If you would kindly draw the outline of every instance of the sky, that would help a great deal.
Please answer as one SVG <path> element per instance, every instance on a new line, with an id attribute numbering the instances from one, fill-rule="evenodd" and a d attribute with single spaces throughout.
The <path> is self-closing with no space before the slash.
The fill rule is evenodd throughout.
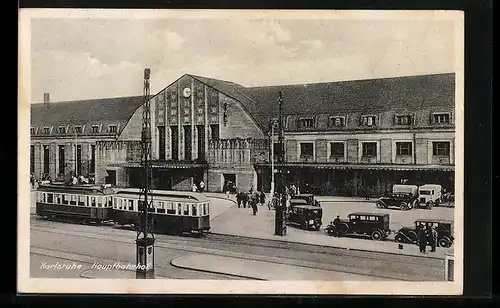
<path id="1" fill-rule="evenodd" d="M 85 99 L 142 95 L 143 90 L 143 70 L 148 66 L 151 70 L 151 94 L 155 94 L 186 73 L 231 81 L 244 86 L 258 86 L 323 82 L 456 72 L 455 61 L 456 46 L 454 22 L 449 20 L 402 20 L 282 19 L 110 19 L 75 18 L 69 19 L 32 19 L 31 24 L 31 95 L 33 103 L 43 102 L 43 93 L 49 93 L 52 102 Z"/>

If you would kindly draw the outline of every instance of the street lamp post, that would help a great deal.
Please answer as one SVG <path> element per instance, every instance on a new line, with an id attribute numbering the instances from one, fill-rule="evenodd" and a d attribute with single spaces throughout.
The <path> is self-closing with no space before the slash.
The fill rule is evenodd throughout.
<path id="1" fill-rule="evenodd" d="M 271 126 L 271 136 L 270 140 L 271 162 L 271 199 L 274 195 L 275 191 L 275 182 L 274 169 L 275 171 L 274 162 L 274 127 L 275 123 L 276 122 L 272 121 Z"/>
<path id="2" fill-rule="evenodd" d="M 154 279 L 155 274 L 154 263 L 154 244 L 155 240 L 153 232 L 153 219 L 151 211 L 152 205 L 151 180 L 152 171 L 151 168 L 151 120 L 149 87 L 150 69 L 146 68 L 144 71 L 144 96 L 141 143 L 142 147 L 141 156 L 141 161 L 143 169 L 143 181 L 139 201 L 139 228 L 136 239 L 136 279 Z"/>
<path id="3" fill-rule="evenodd" d="M 277 192 L 279 201 L 276 205 L 275 212 L 275 235 L 283 236 L 286 235 L 286 205 L 287 199 L 285 182 L 284 165 L 284 141 L 283 122 L 282 118 L 283 110 L 283 103 L 282 92 L 279 92 L 279 107 L 278 130 L 279 128 L 278 137 L 279 151 L 277 156 L 278 170 Z"/>

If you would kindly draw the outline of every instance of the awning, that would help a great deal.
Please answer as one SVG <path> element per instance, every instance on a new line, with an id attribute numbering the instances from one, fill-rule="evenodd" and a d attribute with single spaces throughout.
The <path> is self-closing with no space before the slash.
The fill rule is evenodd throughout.
<path id="1" fill-rule="evenodd" d="M 304 168 L 327 169 L 345 170 L 349 169 L 356 170 L 380 170 L 403 171 L 416 171 L 420 170 L 425 171 L 443 171 L 441 172 L 455 171 L 455 167 L 448 165 L 408 165 L 386 164 L 346 164 L 330 163 L 332 164 L 324 163 L 291 163 L 289 162 L 284 164 L 285 167 L 289 169 L 294 168 Z M 257 167 L 271 167 L 271 163 L 255 163 L 254 165 Z M 279 165 L 275 164 L 275 168 Z"/>
<path id="2" fill-rule="evenodd" d="M 206 164 L 200 163 L 178 162 L 155 161 L 150 163 L 153 169 L 186 169 L 201 168 L 205 168 L 209 166 Z M 107 166 L 114 167 L 137 168 L 143 168 L 141 162 L 129 162 L 125 163 L 120 163 L 110 164 Z"/>

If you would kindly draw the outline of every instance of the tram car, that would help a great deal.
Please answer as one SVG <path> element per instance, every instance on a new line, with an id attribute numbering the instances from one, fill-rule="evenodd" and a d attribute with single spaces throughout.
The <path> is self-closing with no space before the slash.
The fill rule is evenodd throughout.
<path id="1" fill-rule="evenodd" d="M 99 223 L 109 219 L 109 215 L 112 208 L 113 197 L 115 193 L 113 189 L 108 185 L 100 185 L 84 184 L 76 186 L 68 186 L 63 183 L 53 183 L 51 184 L 44 184 L 39 187 L 36 193 L 36 213 L 39 217 L 66 221 L 93 222 Z"/>
<path id="2" fill-rule="evenodd" d="M 81 184 L 70 186 L 63 183 L 41 184 L 37 190 L 36 215 L 42 218 L 61 220 L 67 222 L 92 223 L 113 222 L 119 225 L 139 225 L 139 202 L 141 195 L 140 189 L 128 188 L 113 189 L 110 185 Z M 180 235 L 185 233 L 196 234 L 207 233 L 210 229 L 210 201 L 205 195 L 200 193 L 156 190 L 151 192 L 152 206 L 149 211 L 153 216 L 153 224 L 154 232 Z"/>
<path id="3" fill-rule="evenodd" d="M 151 191 L 152 201 L 152 207 L 150 210 L 153 216 L 153 228 L 155 232 L 173 234 L 179 235 L 184 233 L 197 234 L 207 233 L 210 229 L 210 211 L 209 207 L 210 203 L 204 194 L 187 192 L 167 191 L 158 191 Z M 110 219 L 119 224 L 130 224 L 137 225 L 139 222 L 139 212 L 140 190 L 136 189 L 119 190 L 113 197 L 113 208 Z"/>

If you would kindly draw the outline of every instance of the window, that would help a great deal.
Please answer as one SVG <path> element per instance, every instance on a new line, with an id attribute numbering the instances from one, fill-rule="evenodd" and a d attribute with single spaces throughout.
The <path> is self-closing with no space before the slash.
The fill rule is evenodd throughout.
<path id="1" fill-rule="evenodd" d="M 450 122 L 450 114 L 448 113 L 442 113 L 438 114 L 433 114 L 433 123 L 438 124 L 449 124 Z"/>
<path id="2" fill-rule="evenodd" d="M 78 205 L 83 206 L 85 205 L 85 198 L 86 200 L 85 196 L 79 196 L 78 199 Z"/>
<path id="3" fill-rule="evenodd" d="M 81 134 L 83 131 L 83 127 L 81 126 L 75 126 L 74 129 L 74 133 Z"/>
<path id="4" fill-rule="evenodd" d="M 331 151 L 331 156 L 340 157 L 344 157 L 344 143 L 342 142 L 332 142 L 334 143 L 330 143 Z"/>
<path id="5" fill-rule="evenodd" d="M 92 125 L 91 130 L 92 133 L 99 133 L 99 126 L 97 125 Z"/>
<path id="6" fill-rule="evenodd" d="M 313 143 L 301 143 L 300 146 L 300 157 L 303 158 L 312 158 L 313 156 Z"/>
<path id="7" fill-rule="evenodd" d="M 175 214 L 175 212 L 174 203 L 168 202 L 167 205 L 167 214 Z"/>
<path id="8" fill-rule="evenodd" d="M 193 216 L 197 216 L 197 204 L 192 204 L 192 214 Z"/>
<path id="9" fill-rule="evenodd" d="M 32 135 L 36 134 L 36 128 L 32 127 L 31 129 L 30 127 L 30 134 Z"/>
<path id="10" fill-rule="evenodd" d="M 128 210 L 133 211 L 134 209 L 134 200 L 128 200 Z"/>
<path id="11" fill-rule="evenodd" d="M 449 156 L 450 152 L 450 143 L 448 142 L 433 142 L 433 155 L 436 156 Z"/>
<path id="12" fill-rule="evenodd" d="M 371 127 L 372 126 L 376 126 L 376 116 L 363 116 L 362 119 L 362 125 L 365 126 Z"/>
<path id="13" fill-rule="evenodd" d="M 66 132 L 66 127 L 58 127 L 58 133 L 61 134 L 65 134 Z"/>
<path id="14" fill-rule="evenodd" d="M 30 145 L 30 172 L 32 175 L 35 171 L 35 147 L 34 145 Z"/>
<path id="15" fill-rule="evenodd" d="M 70 195 L 70 205 L 77 205 L 77 196 L 75 195 Z"/>
<path id="16" fill-rule="evenodd" d="M 189 215 L 189 204 L 184 204 L 184 208 L 183 215 Z"/>
<path id="17" fill-rule="evenodd" d="M 211 109 L 211 113 L 217 113 L 217 106 L 212 106 Z"/>
<path id="18" fill-rule="evenodd" d="M 44 127 L 42 131 L 43 134 L 49 134 L 50 132 L 50 128 L 48 127 Z"/>
<path id="19" fill-rule="evenodd" d="M 399 125 L 412 125 L 413 123 L 413 116 L 409 115 L 397 115 L 396 118 L 396 124 Z"/>
<path id="20" fill-rule="evenodd" d="M 314 126 L 314 118 L 303 118 L 299 119 L 299 128 L 313 128 Z"/>
<path id="21" fill-rule="evenodd" d="M 65 205 L 69 204 L 69 196 L 64 194 L 62 196 L 62 204 L 66 204 Z"/>
<path id="22" fill-rule="evenodd" d="M 96 207 L 96 197 L 91 197 L 91 205 L 92 207 Z"/>
<path id="23" fill-rule="evenodd" d="M 176 116 L 177 114 L 177 109 L 171 109 L 171 114 L 172 116 Z"/>
<path id="24" fill-rule="evenodd" d="M 330 117 L 330 126 L 333 127 L 344 127 L 345 125 L 345 117 L 341 116 L 332 116 L 334 117 Z"/>
<path id="25" fill-rule="evenodd" d="M 362 155 L 365 156 L 370 156 L 370 157 L 378 155 L 377 154 L 377 144 L 374 142 L 367 142 L 362 144 Z"/>
<path id="26" fill-rule="evenodd" d="M 115 125 L 109 125 L 108 128 L 108 132 L 111 133 L 116 133 L 117 131 L 117 126 Z"/>
<path id="27" fill-rule="evenodd" d="M 211 138 L 213 140 L 218 140 L 219 138 L 219 125 L 217 124 L 212 124 L 211 126 L 210 124 Z"/>
<path id="28" fill-rule="evenodd" d="M 202 204 L 203 210 L 203 215 L 207 215 L 207 204 L 205 203 Z"/>
<path id="29" fill-rule="evenodd" d="M 53 195 L 52 193 L 48 193 L 47 196 L 47 203 L 53 203 Z"/>
<path id="30" fill-rule="evenodd" d="M 58 173 L 60 174 L 64 174 L 65 170 L 65 146 L 63 145 L 59 145 L 58 148 L 58 164 L 59 162 L 58 169 Z"/>
<path id="31" fill-rule="evenodd" d="M 412 153 L 412 143 L 410 142 L 396 142 L 396 155 L 411 155 Z"/>

